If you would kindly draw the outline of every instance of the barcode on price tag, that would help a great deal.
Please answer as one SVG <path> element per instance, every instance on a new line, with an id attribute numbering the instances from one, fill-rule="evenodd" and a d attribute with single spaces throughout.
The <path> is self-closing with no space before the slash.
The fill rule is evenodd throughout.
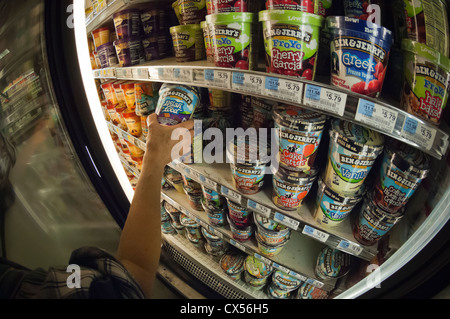
<path id="1" fill-rule="evenodd" d="M 241 72 L 233 72 L 232 77 L 232 81 L 231 85 L 233 90 L 241 91 L 246 93 L 261 94 L 263 93 L 263 89 L 264 77 L 259 75 L 257 75 Z"/>
<path id="2" fill-rule="evenodd" d="M 305 225 L 302 232 L 304 234 L 314 238 L 322 242 L 326 242 L 329 237 L 329 234 L 326 233 L 312 227 L 308 225 Z"/>
<path id="3" fill-rule="evenodd" d="M 415 143 L 422 147 L 426 148 L 428 151 L 432 148 L 436 134 L 436 129 L 433 128 L 427 125 L 425 125 L 416 120 L 412 118 L 407 117 L 401 131 L 401 136 L 406 139 L 410 140 Z"/>
<path id="4" fill-rule="evenodd" d="M 335 114 L 342 116 L 344 115 L 347 97 L 347 94 L 320 87 L 315 85 L 310 84 L 306 84 L 305 91 L 304 104 L 322 110 Z"/>
<path id="5" fill-rule="evenodd" d="M 255 202 L 251 200 L 248 200 L 247 203 L 247 207 L 259 213 L 260 213 L 266 217 L 269 218 L 271 213 L 271 209 L 267 207 Z"/>
<path id="6" fill-rule="evenodd" d="M 355 116 L 355 120 L 365 124 L 368 124 L 384 132 L 393 133 L 396 123 L 398 116 L 398 112 L 383 106 L 367 100 L 359 99 L 357 111 Z"/>
<path id="7" fill-rule="evenodd" d="M 272 77 L 267 76 L 265 82 L 265 92 L 268 96 L 280 99 L 287 101 L 302 104 L 303 87 L 303 83 Z"/>
<path id="8" fill-rule="evenodd" d="M 239 204 L 241 203 L 242 196 L 238 193 L 229 189 L 222 185 L 221 188 L 221 193 L 225 196 Z"/>
<path id="9" fill-rule="evenodd" d="M 357 256 L 362 252 L 362 250 L 361 246 L 355 243 L 350 242 L 345 240 L 341 240 L 338 245 L 337 247 L 342 250 Z"/>
<path id="10" fill-rule="evenodd" d="M 277 212 L 275 212 L 274 216 L 274 220 L 296 231 L 299 225 L 299 222 L 289 217 L 284 215 Z"/>
<path id="11" fill-rule="evenodd" d="M 173 71 L 173 76 L 174 80 L 182 82 L 191 83 L 193 80 L 193 73 L 191 69 L 179 68 L 175 68 Z"/>

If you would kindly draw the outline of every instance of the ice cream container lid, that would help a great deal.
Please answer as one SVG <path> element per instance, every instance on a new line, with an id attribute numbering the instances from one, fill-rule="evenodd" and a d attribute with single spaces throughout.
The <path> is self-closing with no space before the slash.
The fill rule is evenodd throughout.
<path id="1" fill-rule="evenodd" d="M 338 136 L 346 141 L 345 142 L 349 143 L 350 149 L 354 149 L 357 153 L 359 152 L 380 154 L 383 149 L 384 145 L 384 137 L 379 133 L 375 131 L 369 129 L 357 124 L 351 122 L 338 119 L 334 119 L 331 121 L 330 136 L 332 139 Z"/>
<path id="2" fill-rule="evenodd" d="M 314 14 L 305 12 L 290 10 L 265 10 L 259 12 L 259 22 L 268 21 L 272 21 L 276 23 L 302 24 L 314 26 L 321 27 L 323 23 L 323 17 L 319 15 Z"/>
<path id="3" fill-rule="evenodd" d="M 95 33 L 98 33 L 104 31 L 110 31 L 112 30 L 108 27 L 101 27 L 103 28 L 99 28 L 92 31 L 93 35 Z"/>
<path id="4" fill-rule="evenodd" d="M 417 178 L 423 179 L 429 174 L 431 161 L 429 156 L 421 151 L 403 143 L 393 139 L 389 139 L 386 144 L 385 151 L 385 156 L 388 157 L 389 161 L 399 169 L 404 172 L 408 173 Z"/>
<path id="5" fill-rule="evenodd" d="M 317 261 L 319 267 L 324 275 L 329 278 L 337 278 L 345 276 L 349 272 L 350 268 L 350 255 L 347 254 L 339 250 L 329 247 L 325 247 L 321 252 Z"/>
<path id="6" fill-rule="evenodd" d="M 270 155 L 270 148 L 265 141 L 260 141 L 256 138 L 251 135 L 248 139 L 245 135 L 244 138 L 240 138 L 236 137 L 228 142 L 226 152 L 227 160 L 232 163 L 237 164 L 252 166 L 265 166 L 271 160 Z"/>
<path id="7" fill-rule="evenodd" d="M 256 233 L 255 231 L 255 237 L 258 243 L 264 247 L 269 250 L 276 250 L 276 249 L 284 247 L 290 239 L 290 233 L 289 233 L 283 237 L 283 240 L 279 242 L 276 242 L 270 241 L 270 243 L 266 240 L 264 238 L 264 234 L 261 234 L 263 233 L 257 231 Z"/>
<path id="8" fill-rule="evenodd" d="M 424 58 L 444 69 L 446 72 L 450 72 L 450 59 L 443 54 L 436 50 L 422 43 L 408 39 L 403 39 L 401 45 L 403 50 L 411 52 Z"/>
<path id="9" fill-rule="evenodd" d="M 222 256 L 220 263 L 221 267 L 226 273 L 231 274 L 237 274 L 243 271 L 244 269 L 244 264 L 246 256 L 244 254 L 236 252 L 229 252 Z"/>
<path id="10" fill-rule="evenodd" d="M 271 219 L 259 214 L 254 214 L 254 219 L 256 224 L 268 230 L 277 231 L 288 229 L 288 227 L 279 223 L 272 219 Z"/>
<path id="11" fill-rule="evenodd" d="M 229 13 L 224 13 L 212 14 L 205 16 L 205 20 L 207 24 L 212 24 L 237 23 L 248 22 L 250 23 L 255 22 L 255 14 L 248 12 L 227 12 Z"/>
<path id="12" fill-rule="evenodd" d="M 200 24 L 189 24 L 185 25 L 182 25 L 174 26 L 169 29 L 170 31 L 170 33 L 183 32 L 188 32 L 194 30 L 194 31 L 198 30 L 202 29 L 201 28 Z"/>
<path id="13" fill-rule="evenodd" d="M 113 19 L 121 15 L 131 13 L 135 13 L 139 14 L 139 10 L 137 9 L 127 9 L 120 11 L 113 14 Z"/>
<path id="14" fill-rule="evenodd" d="M 181 214 L 180 217 L 180 221 L 183 226 L 188 227 L 196 228 L 199 227 L 199 224 L 194 220 L 190 218 L 186 215 L 185 214 Z"/>
<path id="15" fill-rule="evenodd" d="M 113 42 L 114 46 L 116 46 L 123 43 L 136 42 L 140 42 L 141 40 L 142 39 L 138 36 L 133 36 L 135 37 L 129 37 L 121 39 L 118 39 Z"/>
<path id="16" fill-rule="evenodd" d="M 301 280 L 289 274 L 277 269 L 272 275 L 272 283 L 279 288 L 285 291 L 290 291 L 294 290 L 300 286 L 302 282 Z"/>
<path id="17" fill-rule="evenodd" d="M 290 129 L 309 132 L 312 131 L 320 131 L 324 129 L 327 118 L 327 116 L 322 114 L 299 107 L 290 105 L 282 104 L 278 104 L 273 108 L 272 115 L 274 121 L 279 125 Z"/>
<path id="18" fill-rule="evenodd" d="M 333 29 L 358 31 L 385 41 L 387 45 L 391 45 L 393 40 L 393 36 L 391 31 L 386 28 L 376 24 L 369 21 L 363 20 L 342 16 L 331 16 L 326 18 L 326 24 L 330 31 Z"/>
<path id="19" fill-rule="evenodd" d="M 272 266 L 265 263 L 253 256 L 249 255 L 245 260 L 244 267 L 247 272 L 251 275 L 257 278 L 263 278 L 268 276 L 272 273 L 273 269 Z"/>
<path id="20" fill-rule="evenodd" d="M 308 184 L 316 180 L 318 172 L 318 168 L 311 168 L 308 172 L 302 171 L 291 171 L 279 166 L 276 172 L 273 167 L 272 172 L 276 178 L 287 183 L 299 185 L 303 185 Z"/>

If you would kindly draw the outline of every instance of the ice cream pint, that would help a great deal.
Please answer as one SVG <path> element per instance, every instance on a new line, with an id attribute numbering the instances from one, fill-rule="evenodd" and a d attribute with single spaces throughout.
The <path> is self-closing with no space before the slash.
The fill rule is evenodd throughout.
<path id="1" fill-rule="evenodd" d="M 448 57 L 450 47 L 448 13 L 447 3 L 441 0 L 404 0 L 404 10 L 406 22 L 406 27 L 407 37 L 411 40 L 425 44 L 429 47 L 443 54 Z"/>
<path id="2" fill-rule="evenodd" d="M 158 26 L 158 20 L 159 16 L 157 10 L 152 8 L 148 8 L 150 9 L 142 10 L 140 13 L 140 17 L 143 33 L 148 36 L 155 36 L 159 33 Z"/>
<path id="3" fill-rule="evenodd" d="M 430 157 L 422 152 L 407 145 L 394 140 L 389 140 L 385 148 L 385 153 L 381 164 L 381 168 L 376 180 L 373 194 L 376 205 L 389 212 L 395 213 L 405 205 L 419 186 L 422 181 L 428 174 L 430 166 Z"/>
<path id="4" fill-rule="evenodd" d="M 327 166 L 322 179 L 329 188 L 341 195 L 352 195 L 358 192 L 362 186 L 372 167 L 375 161 L 382 151 L 384 144 L 384 139 L 382 135 L 376 132 L 361 126 L 350 122 L 337 119 L 331 120 L 330 137 L 330 143 Z"/>
<path id="5" fill-rule="evenodd" d="M 218 210 L 223 208 L 226 207 L 226 199 L 222 196 L 215 190 L 208 187 L 202 184 L 201 185 L 203 196 L 205 200 L 205 205 L 210 211 L 213 210 Z"/>
<path id="6" fill-rule="evenodd" d="M 349 272 L 350 268 L 350 255 L 336 249 L 329 247 L 325 247 L 319 254 L 316 265 L 315 271 L 317 276 L 322 279 L 336 279 L 345 276 Z"/>
<path id="7" fill-rule="evenodd" d="M 381 18 L 382 12 L 379 3 L 382 1 L 374 0 L 344 0 L 343 3 L 345 16 L 348 17 L 363 20 L 369 21 L 376 24 L 381 25 Z"/>
<path id="8" fill-rule="evenodd" d="M 100 28 L 93 31 L 92 32 L 93 41 L 96 49 L 98 51 L 100 46 L 110 42 L 110 28 L 108 27 L 103 27 L 105 28 Z"/>
<path id="9" fill-rule="evenodd" d="M 142 83 L 135 83 L 135 97 L 136 107 L 135 111 L 137 115 L 142 116 L 149 115 L 155 111 L 158 99 L 158 92 L 155 87 L 155 83 L 144 82 Z"/>
<path id="10" fill-rule="evenodd" d="M 230 227 L 233 239 L 237 240 L 238 241 L 246 241 L 250 239 L 254 232 L 254 228 L 253 225 L 247 225 L 249 226 L 241 225 L 237 226 L 236 223 L 227 216 L 227 220 Z"/>
<path id="11" fill-rule="evenodd" d="M 289 299 L 291 296 L 291 291 L 286 291 L 277 287 L 277 286 L 273 284 L 273 282 L 269 284 L 267 288 L 267 291 L 270 297 L 274 299 Z"/>
<path id="12" fill-rule="evenodd" d="M 308 194 L 317 176 L 317 170 L 310 170 L 309 175 L 303 172 L 293 171 L 289 171 L 279 166 L 278 171 L 273 174 L 272 181 L 273 188 L 272 197 L 273 203 L 278 207 L 285 210 L 297 210 L 302 204 L 304 199 Z"/>
<path id="13" fill-rule="evenodd" d="M 354 237 L 358 242 L 364 245 L 369 246 L 376 244 L 383 236 L 391 230 L 393 226 L 399 222 L 403 218 L 405 210 L 404 207 L 395 213 L 390 213 L 377 206 L 373 201 L 372 196 L 366 196 L 360 212 L 352 228 Z"/>
<path id="14" fill-rule="evenodd" d="M 136 137 L 140 137 L 142 134 L 141 118 L 133 111 L 127 110 L 125 110 L 122 114 L 128 129 L 128 132 L 132 135 Z"/>
<path id="15" fill-rule="evenodd" d="M 330 40 L 331 64 L 331 84 L 338 87 L 357 93 L 374 97 L 378 97 L 381 91 L 388 62 L 389 54 L 392 43 L 392 34 L 390 30 L 370 22 L 362 20 L 345 17 L 334 17 L 327 17 L 327 27 L 331 36 Z"/>
<path id="16" fill-rule="evenodd" d="M 307 172 L 313 168 L 317 152 L 322 136 L 323 131 L 325 127 L 327 116 L 298 107 L 282 104 L 274 106 L 273 113 L 274 125 L 276 132 L 276 141 L 279 147 L 277 158 L 279 166 L 288 170 L 299 171 L 303 171 Z"/>
<path id="17" fill-rule="evenodd" d="M 272 277 L 272 282 L 277 288 L 287 292 L 292 291 L 296 289 L 301 285 L 302 281 L 296 277 L 293 276 L 280 270 L 277 270 L 273 272 Z"/>
<path id="18" fill-rule="evenodd" d="M 205 19 L 206 11 L 206 0 L 178 0 L 179 20 L 181 25 L 198 24 Z"/>
<path id="19" fill-rule="evenodd" d="M 131 111 L 135 111 L 136 106 L 135 91 L 135 84 L 133 83 L 126 83 L 122 84 L 121 83 L 121 88 L 123 91 L 123 92 L 125 99 L 127 109 Z"/>
<path id="20" fill-rule="evenodd" d="M 238 252 L 229 252 L 225 254 L 224 254 L 221 259 L 220 261 L 220 265 L 222 269 L 231 279 L 235 280 L 239 280 L 241 277 L 241 275 L 244 270 L 244 264 L 246 256 L 246 255 L 243 254 Z"/>
<path id="21" fill-rule="evenodd" d="M 257 289 L 262 289 L 266 284 L 268 280 L 268 277 L 260 278 L 253 276 L 246 271 L 244 273 L 244 279 L 247 284 Z"/>
<path id="22" fill-rule="evenodd" d="M 208 14 L 218 13 L 237 12 L 248 12 L 249 7 L 249 3 L 255 0 L 207 0 L 207 8 L 209 13 Z M 208 5 L 209 3 L 209 7 L 208 9 Z"/>
<path id="23" fill-rule="evenodd" d="M 135 37 L 139 36 L 140 19 L 140 15 L 139 10 L 135 9 L 127 9 L 113 14 L 113 18 L 116 34 L 117 39 L 122 39 L 131 37 Z"/>
<path id="24" fill-rule="evenodd" d="M 161 87 L 159 94 L 160 98 L 159 98 L 155 113 L 157 114 L 159 123 L 170 126 L 175 125 L 190 119 L 196 108 L 200 102 L 200 97 L 196 88 L 188 86 L 179 85 L 164 83 Z"/>
<path id="25" fill-rule="evenodd" d="M 244 264 L 244 268 L 248 273 L 254 277 L 259 278 L 266 278 L 272 274 L 273 270 L 272 266 L 267 264 L 253 256 L 250 255 L 246 257 Z"/>
<path id="26" fill-rule="evenodd" d="M 437 51 L 421 43 L 405 39 L 402 42 L 404 69 L 404 80 L 401 104 L 402 108 L 409 113 L 419 117 L 428 122 L 439 126 L 443 111 L 446 106 L 450 89 L 450 60 Z"/>
<path id="27" fill-rule="evenodd" d="M 328 298 L 328 294 L 326 291 L 316 287 L 306 282 L 304 282 L 297 291 L 296 295 L 296 299 L 326 299 Z"/>
<path id="28" fill-rule="evenodd" d="M 183 25 L 175 26 L 170 28 L 170 32 L 172 39 L 176 60 L 178 62 L 187 62 L 191 61 L 202 60 L 204 57 L 205 50 L 204 45 L 204 41 L 202 31 L 200 24 L 190 24 L 188 25 Z"/>
<path id="29" fill-rule="evenodd" d="M 230 218 L 236 226 L 241 227 L 246 227 L 252 224 L 253 222 L 252 218 L 253 212 L 245 207 L 242 207 L 241 205 L 234 202 L 228 199 L 227 199 L 229 211 L 229 216 Z"/>
<path id="30" fill-rule="evenodd" d="M 97 52 L 98 56 L 100 60 L 101 68 L 106 68 L 114 66 L 118 64 L 117 56 L 116 53 L 115 48 L 112 42 L 108 42 L 98 47 Z"/>
<path id="31" fill-rule="evenodd" d="M 306 12 L 310 13 L 314 13 L 314 2 L 319 0 L 306 0 L 308 1 L 302 0 L 266 0 L 266 4 L 265 5 L 267 10 L 286 10 Z"/>
<path id="32" fill-rule="evenodd" d="M 141 60 L 141 41 L 139 37 L 135 38 L 125 38 L 118 40 L 114 41 L 114 45 L 116 50 L 116 52 L 120 67 L 127 67 L 139 64 Z"/>
<path id="33" fill-rule="evenodd" d="M 339 194 L 331 189 L 319 178 L 319 186 L 316 201 L 316 208 L 314 218 L 318 223 L 324 226 L 333 227 L 338 225 L 346 219 L 356 205 L 361 201 L 365 191 L 364 185 L 356 194 L 347 196 Z"/>
<path id="34" fill-rule="evenodd" d="M 290 238 L 288 236 L 284 241 L 277 244 L 272 245 L 265 242 L 260 232 L 258 231 L 256 232 L 255 233 L 255 237 L 257 241 L 258 245 L 258 250 L 259 248 L 260 253 L 266 256 L 271 257 L 278 255 L 281 251 Z"/>
<path id="35" fill-rule="evenodd" d="M 253 30 L 254 14 L 246 12 L 236 12 L 234 13 L 229 13 L 211 14 L 206 16 L 206 24 L 210 26 L 210 34 L 214 55 L 214 62 L 216 67 L 235 68 L 246 70 L 252 70 L 256 62 L 254 57 L 255 53 L 253 48 L 254 38 Z"/>
<path id="36" fill-rule="evenodd" d="M 201 29 L 202 27 L 204 41 L 205 51 L 208 63 L 209 62 L 214 62 L 214 56 L 213 51 L 211 38 L 209 25 L 205 22 L 207 21 L 203 21 L 200 23 Z"/>
<path id="37" fill-rule="evenodd" d="M 267 66 L 267 72 L 291 76 L 308 80 L 313 80 L 315 75 L 316 63 L 315 62 L 319 45 L 319 35 L 323 20 L 322 16 L 309 13 L 289 10 L 268 10 L 259 12 L 259 21 L 262 22 L 262 27 Z"/>

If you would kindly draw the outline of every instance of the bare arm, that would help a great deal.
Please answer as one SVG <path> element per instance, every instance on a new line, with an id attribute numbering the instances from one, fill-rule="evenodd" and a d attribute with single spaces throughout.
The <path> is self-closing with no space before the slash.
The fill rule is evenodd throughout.
<path id="1" fill-rule="evenodd" d="M 160 207 L 161 182 L 165 165 L 172 161 L 171 155 L 172 147 L 179 142 L 171 139 L 172 131 L 176 128 L 180 127 L 192 130 L 194 121 L 189 121 L 173 127 L 162 126 L 157 122 L 156 115 L 152 114 L 149 118 L 149 131 L 146 152 L 144 156 L 143 166 L 131 205 L 130 209 L 121 237 L 118 248 L 117 257 L 139 283 L 147 298 L 150 296 L 158 267 L 161 247 L 161 230 Z"/>

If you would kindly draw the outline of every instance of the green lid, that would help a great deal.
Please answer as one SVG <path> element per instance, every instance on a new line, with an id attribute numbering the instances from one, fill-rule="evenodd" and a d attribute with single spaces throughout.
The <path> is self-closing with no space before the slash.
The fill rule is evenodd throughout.
<path id="1" fill-rule="evenodd" d="M 170 33 L 182 32 L 186 32 L 195 31 L 201 29 L 200 24 L 189 24 L 185 25 L 182 25 L 174 26 L 170 28 Z"/>
<path id="2" fill-rule="evenodd" d="M 431 62 L 436 64 L 447 72 L 450 72 L 450 60 L 442 54 L 434 49 L 422 43 L 417 42 L 409 39 L 403 39 L 402 44 L 402 49 L 413 53 L 421 56 L 427 59 Z"/>
<path id="3" fill-rule="evenodd" d="M 314 14 L 305 12 L 289 10 L 265 10 L 259 12 L 259 22 L 266 21 L 283 22 L 291 24 L 306 24 L 314 26 L 322 26 L 323 22 L 323 17 L 319 15 Z"/>
<path id="4" fill-rule="evenodd" d="M 230 13 L 225 13 L 211 14 L 206 16 L 206 23 L 210 24 L 214 24 L 216 23 L 220 24 L 225 23 L 234 23 L 251 22 L 255 22 L 255 16 L 253 13 L 247 12 L 228 12 Z"/>

